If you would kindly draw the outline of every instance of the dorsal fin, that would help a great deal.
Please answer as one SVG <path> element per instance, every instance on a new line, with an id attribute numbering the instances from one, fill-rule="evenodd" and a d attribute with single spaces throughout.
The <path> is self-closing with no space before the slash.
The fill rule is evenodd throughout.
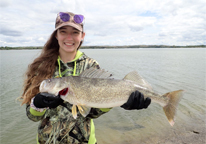
<path id="1" fill-rule="evenodd" d="M 102 69 L 88 68 L 90 69 L 87 69 L 80 74 L 79 76 L 81 77 L 96 78 L 109 78 L 113 75 L 109 73 Z"/>
<path id="2" fill-rule="evenodd" d="M 136 71 L 133 71 L 129 73 L 122 79 L 125 80 L 129 80 L 137 83 L 137 84 L 150 90 L 153 91 L 151 85 L 140 76 Z"/>

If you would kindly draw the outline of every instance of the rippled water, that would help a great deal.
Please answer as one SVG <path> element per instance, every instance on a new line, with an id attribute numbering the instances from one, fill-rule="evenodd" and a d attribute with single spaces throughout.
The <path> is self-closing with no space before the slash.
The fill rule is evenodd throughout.
<path id="1" fill-rule="evenodd" d="M 135 70 L 140 74 L 151 84 L 155 91 L 161 94 L 171 91 L 182 89 L 184 90 L 184 95 L 179 105 L 176 117 L 176 124 L 172 127 L 170 126 L 162 109 L 159 105 L 152 103 L 147 110 L 135 111 L 126 111 L 118 107 L 114 108 L 108 113 L 94 120 L 96 128 L 96 136 L 99 143 L 118 143 L 122 144 L 139 143 L 159 143 L 166 139 L 184 134 L 185 131 L 197 131 L 199 127 L 205 127 L 206 111 L 206 49 L 192 48 L 188 49 L 184 48 L 174 49 L 157 49 L 150 48 L 146 49 L 87 49 L 81 50 L 89 56 L 97 60 L 102 68 L 107 70 L 113 74 L 115 78 L 122 79 L 128 72 Z M 0 115 L 0 139 L 2 144 L 20 143 L 23 144 L 35 144 L 35 139 L 38 124 L 27 119 L 25 112 L 25 106 L 20 106 L 20 103 L 14 100 L 21 94 L 23 78 L 23 75 L 28 65 L 40 52 L 40 50 L 10 50 L 8 51 L 0 51 L 1 55 L 1 63 L 0 67 L 1 73 Z"/>

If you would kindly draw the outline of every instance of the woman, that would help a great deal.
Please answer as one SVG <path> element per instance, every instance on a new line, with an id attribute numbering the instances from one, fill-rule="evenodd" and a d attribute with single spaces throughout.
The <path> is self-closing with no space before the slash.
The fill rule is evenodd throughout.
<path id="1" fill-rule="evenodd" d="M 56 19 L 55 29 L 47 42 L 44 46 L 41 55 L 34 60 L 29 66 L 26 75 L 26 79 L 24 85 L 24 91 L 22 97 L 23 101 L 22 104 L 27 104 L 26 110 L 28 118 L 35 122 L 40 121 L 39 127 L 38 128 L 37 143 L 68 143 L 88 143 L 92 144 L 96 143 L 94 131 L 95 130 L 92 118 L 96 118 L 105 113 L 111 109 L 102 109 L 92 108 L 89 114 L 85 117 L 79 115 L 77 119 L 74 119 L 71 112 L 72 105 L 69 103 L 64 101 L 58 97 L 51 98 L 50 95 L 52 94 L 39 93 L 39 86 L 41 82 L 45 79 L 53 77 L 77 76 L 85 70 L 91 67 L 99 69 L 99 65 L 96 60 L 90 58 L 83 53 L 79 51 L 80 46 L 81 46 L 85 36 L 85 32 L 83 30 L 83 26 L 84 16 L 71 13 L 72 12 L 59 12 Z M 121 107 L 128 110 L 137 109 L 147 108 L 151 101 L 148 97 L 144 101 L 144 97 L 141 93 L 137 92 L 132 93 L 127 102 L 123 105 Z"/>

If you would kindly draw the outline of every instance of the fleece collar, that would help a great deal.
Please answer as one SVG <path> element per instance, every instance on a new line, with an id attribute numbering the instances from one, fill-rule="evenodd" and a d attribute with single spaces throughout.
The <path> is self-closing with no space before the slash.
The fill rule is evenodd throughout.
<path id="1" fill-rule="evenodd" d="M 78 50 L 75 57 L 72 61 L 66 63 L 69 63 L 74 62 L 74 65 L 73 76 L 77 75 L 76 74 L 76 61 L 81 58 L 82 58 L 84 54 Z M 57 60 L 59 67 L 59 77 L 62 77 L 61 70 L 61 66 L 60 61 L 63 62 L 60 57 L 59 55 Z"/>
<path id="2" fill-rule="evenodd" d="M 75 57 L 71 62 L 73 62 L 79 59 L 83 54 L 82 52 L 78 50 Z"/>

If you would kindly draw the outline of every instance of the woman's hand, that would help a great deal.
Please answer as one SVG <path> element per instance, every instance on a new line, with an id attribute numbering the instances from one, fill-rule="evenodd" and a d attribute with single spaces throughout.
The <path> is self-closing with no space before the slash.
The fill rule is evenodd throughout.
<path id="1" fill-rule="evenodd" d="M 58 96 L 57 96 L 47 93 L 38 93 L 34 98 L 33 103 L 35 107 L 40 108 L 44 108 L 48 107 L 51 108 L 55 108 L 63 103 L 63 101 L 58 94 Z"/>
<path id="2" fill-rule="evenodd" d="M 123 108 L 127 110 L 132 110 L 137 109 L 135 110 L 145 109 L 150 105 L 151 101 L 151 100 L 148 96 L 145 100 L 144 97 L 144 95 L 138 91 L 136 91 L 132 93 L 129 98 L 127 102 L 121 106 Z"/>

